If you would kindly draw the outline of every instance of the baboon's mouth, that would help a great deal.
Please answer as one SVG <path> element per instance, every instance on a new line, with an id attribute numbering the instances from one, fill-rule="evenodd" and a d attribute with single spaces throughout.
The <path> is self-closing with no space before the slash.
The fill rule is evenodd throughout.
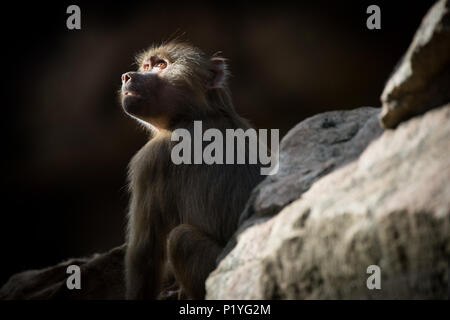
<path id="1" fill-rule="evenodd" d="M 137 96 L 134 92 L 130 91 L 125 91 L 124 94 L 126 96 Z"/>

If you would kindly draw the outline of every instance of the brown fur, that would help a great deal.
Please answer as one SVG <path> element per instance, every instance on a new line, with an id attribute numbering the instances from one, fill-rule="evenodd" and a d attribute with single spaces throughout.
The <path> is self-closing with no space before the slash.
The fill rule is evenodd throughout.
<path id="1" fill-rule="evenodd" d="M 193 120 L 202 120 L 204 130 L 215 127 L 224 133 L 226 128 L 249 128 L 249 124 L 235 113 L 226 81 L 228 72 L 223 58 L 207 56 L 198 49 L 185 43 L 172 42 L 159 47 L 154 47 L 138 57 L 139 71 L 124 74 L 122 90 L 122 105 L 127 113 L 143 122 L 153 130 L 152 138 L 133 158 L 129 166 L 129 175 L 131 196 L 127 236 L 126 269 L 127 299 L 155 299 L 160 291 L 165 263 L 169 260 L 176 279 L 189 299 L 203 299 L 205 292 L 204 282 L 209 273 L 215 268 L 217 256 L 236 229 L 239 216 L 253 187 L 261 180 L 259 165 L 189 165 L 185 164 L 175 165 L 171 160 L 171 150 L 175 143 L 170 140 L 172 131 L 178 128 L 185 128 L 193 134 Z M 143 72 L 142 65 L 162 58 L 168 63 L 166 68 L 159 72 Z M 136 96 L 125 96 L 126 90 L 131 90 Z"/>

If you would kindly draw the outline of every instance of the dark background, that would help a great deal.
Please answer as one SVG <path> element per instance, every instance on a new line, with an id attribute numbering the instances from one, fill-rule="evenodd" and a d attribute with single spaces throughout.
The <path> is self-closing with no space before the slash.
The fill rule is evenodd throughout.
<path id="1" fill-rule="evenodd" d="M 425 13 L 434 1 L 314 1 L 291 3 L 277 1 L 266 4 L 246 1 L 213 3 L 185 2 L 90 2 L 80 1 L 55 4 L 14 2 L 1 10 L 2 62 L 2 175 L 1 186 L 2 214 L 0 225 L 1 260 L 0 285 L 13 273 L 27 269 L 45 267 L 69 257 L 82 256 L 106 250 L 123 242 L 128 195 L 126 189 L 126 170 L 129 159 L 145 143 L 146 135 L 135 122 L 124 115 L 119 107 L 117 95 L 122 73 L 133 69 L 133 55 L 153 43 L 165 40 L 172 35 L 186 33 L 183 37 L 209 53 L 220 51 L 230 60 L 231 86 L 236 108 L 258 128 L 279 128 L 282 135 L 297 123 L 309 116 L 326 111 L 380 105 L 379 98 L 385 81 L 408 46 Z M 66 9 L 72 3 L 81 7 L 82 29 L 71 31 L 66 28 Z M 381 7 L 382 30 L 366 29 L 366 7 L 374 3 Z"/>

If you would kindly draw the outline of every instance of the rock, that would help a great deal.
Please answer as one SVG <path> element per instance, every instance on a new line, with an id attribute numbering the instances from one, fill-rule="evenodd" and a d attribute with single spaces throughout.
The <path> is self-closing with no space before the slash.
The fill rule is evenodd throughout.
<path id="1" fill-rule="evenodd" d="M 251 225 L 264 221 L 281 211 L 286 205 L 299 198 L 318 179 L 345 164 L 356 159 L 370 142 L 381 134 L 382 130 L 378 122 L 379 108 L 364 107 L 348 111 L 336 111 L 320 114 L 304 120 L 288 132 L 280 144 L 279 172 L 275 175 L 269 176 L 254 189 L 245 209 L 240 218 L 240 228 L 219 257 L 219 262 L 235 245 L 235 237 Z"/>
<path id="2" fill-rule="evenodd" d="M 399 65 L 387 83 L 381 97 L 382 105 L 381 122 L 385 128 L 394 128 L 401 122 L 413 116 L 421 114 L 430 109 L 450 102 L 450 0 L 440 0 L 432 7 L 423 20 L 421 25 L 415 35 L 413 41 Z"/>
<path id="3" fill-rule="evenodd" d="M 450 103 L 401 124 L 396 130 L 387 130 L 367 147 L 358 159 L 321 178 L 297 200 L 283 209 L 278 215 L 262 223 L 250 227 L 239 236 L 237 246 L 220 263 L 217 269 L 211 274 L 206 283 L 208 299 L 335 299 L 398 298 L 403 299 L 448 298 L 448 263 L 450 256 L 450 146 Z M 369 290 L 365 284 L 369 276 L 366 269 L 371 265 L 378 265 L 381 271 L 381 290 Z M 290 157 L 304 157 L 304 150 L 298 148 L 290 151 Z M 305 136 L 301 141 L 315 138 Z"/>
<path id="4" fill-rule="evenodd" d="M 17 299 L 68 299 L 73 300 L 78 299 L 82 300 L 93 299 L 124 299 L 124 287 L 123 265 L 125 245 L 123 245 L 102 254 L 95 254 L 89 258 L 84 258 L 70 259 L 54 266 L 39 270 L 30 270 L 13 275 L 8 281 L 0 290 L 0 300 Z M 66 272 L 68 266 L 73 264 L 80 266 L 81 270 L 81 290 L 67 290 L 66 281 L 69 275 Z"/>

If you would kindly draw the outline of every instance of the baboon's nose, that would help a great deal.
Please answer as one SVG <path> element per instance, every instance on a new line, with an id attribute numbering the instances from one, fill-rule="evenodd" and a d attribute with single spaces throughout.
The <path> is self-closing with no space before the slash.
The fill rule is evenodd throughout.
<path id="1" fill-rule="evenodd" d="M 128 82 L 131 78 L 129 73 L 124 73 L 121 78 L 122 78 L 122 83 L 124 84 Z"/>

